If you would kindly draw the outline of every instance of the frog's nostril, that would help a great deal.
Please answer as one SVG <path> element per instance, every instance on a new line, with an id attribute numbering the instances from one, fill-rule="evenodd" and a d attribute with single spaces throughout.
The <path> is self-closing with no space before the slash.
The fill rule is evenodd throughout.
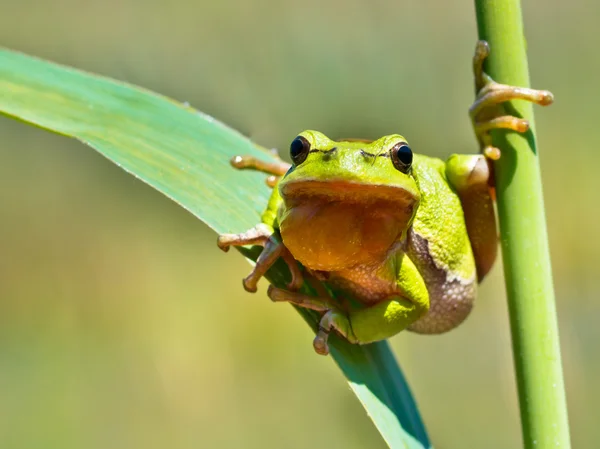
<path id="1" fill-rule="evenodd" d="M 326 161 L 331 159 L 336 153 L 338 148 L 336 147 L 334 147 L 328 150 L 321 150 L 321 151 L 323 154 L 323 160 L 325 160 Z"/>

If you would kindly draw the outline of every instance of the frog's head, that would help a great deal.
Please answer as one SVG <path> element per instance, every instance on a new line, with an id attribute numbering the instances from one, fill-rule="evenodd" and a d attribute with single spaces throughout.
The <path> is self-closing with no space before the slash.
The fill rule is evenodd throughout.
<path id="1" fill-rule="evenodd" d="M 412 153 L 405 139 L 399 135 L 389 135 L 372 142 L 352 140 L 333 141 L 321 133 L 313 131 L 304 131 L 293 140 L 290 149 L 293 165 L 278 185 L 283 201 L 279 216 L 281 234 L 285 244 L 297 260 L 313 270 L 335 271 L 370 262 L 380 262 L 393 246 L 401 242 L 411 224 L 417 209 L 420 196 L 418 187 L 412 175 Z"/>

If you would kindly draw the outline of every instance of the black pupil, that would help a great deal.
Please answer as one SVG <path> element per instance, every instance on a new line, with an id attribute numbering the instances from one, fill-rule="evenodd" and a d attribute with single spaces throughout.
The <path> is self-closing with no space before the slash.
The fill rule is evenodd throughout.
<path id="1" fill-rule="evenodd" d="M 412 150 L 407 145 L 403 145 L 398 148 L 397 153 L 398 160 L 402 163 L 406 165 L 410 165 L 412 163 L 413 155 Z"/>
<path id="2" fill-rule="evenodd" d="M 296 158 L 303 152 L 304 148 L 304 142 L 300 137 L 296 137 L 292 142 L 290 146 L 290 154 L 293 159 Z"/>

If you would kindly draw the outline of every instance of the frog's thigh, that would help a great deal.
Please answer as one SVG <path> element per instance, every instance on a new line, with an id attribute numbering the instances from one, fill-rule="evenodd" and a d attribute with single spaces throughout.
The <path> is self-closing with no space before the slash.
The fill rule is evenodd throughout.
<path id="1" fill-rule="evenodd" d="M 478 280 L 481 281 L 491 268 L 497 256 L 498 238 L 493 202 L 491 194 L 492 183 L 489 163 L 483 155 L 451 155 L 446 164 L 446 175 L 449 183 L 456 191 L 460 199 L 464 213 L 467 230 L 473 251 L 477 268 Z"/>
<path id="2" fill-rule="evenodd" d="M 386 339 L 405 329 L 426 314 L 429 309 L 429 295 L 424 280 L 411 260 L 403 255 L 398 262 L 399 266 L 397 281 L 401 294 L 389 298 L 369 307 L 352 311 L 349 316 L 351 330 L 359 343 L 368 343 Z"/>

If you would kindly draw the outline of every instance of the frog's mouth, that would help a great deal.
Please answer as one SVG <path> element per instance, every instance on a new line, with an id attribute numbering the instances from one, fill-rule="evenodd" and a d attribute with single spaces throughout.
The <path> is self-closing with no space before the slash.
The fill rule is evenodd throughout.
<path id="1" fill-rule="evenodd" d="M 286 205 L 280 212 L 279 220 L 281 235 L 286 246 L 295 258 L 311 269 L 327 271 L 338 271 L 362 264 L 367 264 L 383 260 L 391 248 L 405 236 L 414 216 L 419 199 L 411 192 L 397 186 L 370 184 L 347 181 L 303 181 L 286 182 L 279 190 Z"/>
<path id="2" fill-rule="evenodd" d="M 390 202 L 396 205 L 393 209 L 406 208 L 407 215 L 412 215 L 413 209 L 419 199 L 410 191 L 400 186 L 365 183 L 345 180 L 328 180 L 324 181 L 308 180 L 290 181 L 281 186 L 280 192 L 287 206 L 292 208 L 295 203 L 320 202 L 333 202 L 340 201 L 355 204 L 367 204 L 377 202 Z"/>

